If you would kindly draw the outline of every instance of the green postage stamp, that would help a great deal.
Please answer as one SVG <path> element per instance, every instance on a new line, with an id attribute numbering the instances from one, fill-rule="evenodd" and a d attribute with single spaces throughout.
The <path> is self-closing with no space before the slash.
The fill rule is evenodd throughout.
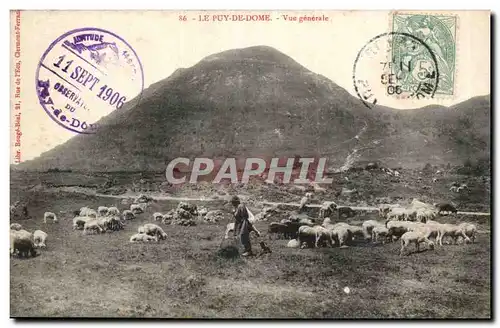
<path id="1" fill-rule="evenodd" d="M 434 15 L 399 13 L 392 14 L 392 31 L 398 33 L 404 33 L 409 34 L 421 40 L 433 54 L 435 58 L 423 58 L 431 56 L 429 51 L 419 51 L 419 49 L 409 47 L 404 43 L 402 38 L 393 38 L 392 53 L 393 61 L 407 63 L 406 67 L 408 72 L 412 72 L 411 65 L 427 63 L 437 64 L 438 80 L 438 84 L 435 95 L 454 95 L 454 90 L 456 59 L 456 41 L 457 17 L 449 15 Z M 415 77 L 411 74 L 407 74 L 402 82 L 402 88 L 413 85 Z M 404 66 L 400 68 L 404 71 Z"/>

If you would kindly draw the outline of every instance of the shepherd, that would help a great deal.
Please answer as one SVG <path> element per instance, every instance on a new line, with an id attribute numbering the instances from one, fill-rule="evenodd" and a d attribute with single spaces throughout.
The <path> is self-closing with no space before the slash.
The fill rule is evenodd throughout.
<path id="1" fill-rule="evenodd" d="M 234 237 L 237 238 L 239 237 L 242 244 L 244 248 L 244 252 L 241 256 L 253 256 L 251 245 L 250 238 L 250 232 L 254 231 L 259 237 L 260 235 L 258 230 L 254 228 L 253 224 L 249 220 L 249 215 L 248 210 L 244 204 L 242 204 L 238 196 L 232 196 L 231 203 L 234 208 L 234 217 L 235 221 L 234 232 Z"/>

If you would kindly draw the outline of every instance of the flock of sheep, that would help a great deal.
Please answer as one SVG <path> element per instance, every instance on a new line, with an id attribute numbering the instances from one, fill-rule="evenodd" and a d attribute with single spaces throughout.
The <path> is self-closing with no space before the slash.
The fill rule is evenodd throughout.
<path id="1" fill-rule="evenodd" d="M 379 217 L 385 221 L 368 220 L 358 226 L 342 222 L 333 223 L 331 219 L 336 215 L 340 219 L 344 216 L 349 217 L 355 215 L 353 210 L 346 206 L 339 206 L 333 201 L 324 201 L 319 211 L 319 219 L 324 221 L 320 225 L 306 215 L 291 215 L 280 222 L 271 222 L 268 227 L 269 238 L 274 235 L 281 236 L 290 240 L 286 247 L 311 248 L 330 245 L 344 247 L 350 244 L 353 240 L 362 239 L 385 243 L 401 239 L 401 255 L 413 242 L 418 252 L 422 243 L 427 243 L 431 249 L 436 244 L 443 245 L 443 238 L 449 236 L 457 243 L 459 236 L 467 242 L 474 242 L 477 229 L 473 223 L 463 223 L 458 225 L 438 223 L 435 219 L 444 212 L 453 213 L 458 211 L 450 204 L 443 203 L 431 205 L 423 203 L 415 199 L 407 208 L 399 205 L 383 204 L 379 205 Z M 73 230 L 83 230 L 83 234 L 103 233 L 123 230 L 127 221 L 135 219 L 137 215 L 143 213 L 152 199 L 141 195 L 130 207 L 122 212 L 116 207 L 99 206 L 96 211 L 86 206 L 74 211 Z M 14 222 L 11 226 L 11 254 L 17 253 L 21 256 L 36 255 L 35 248 L 46 248 L 47 234 L 39 229 L 31 233 L 23 229 L 20 224 Z M 152 222 L 139 227 L 137 233 L 130 237 L 130 242 L 155 242 L 166 239 L 167 235 L 161 227 Z M 178 208 L 206 216 L 206 209 L 198 209 L 193 205 L 181 202 Z M 156 211 L 153 215 L 153 221 L 170 222 L 171 213 L 163 214 Z M 43 220 L 45 224 L 50 221 L 58 223 L 57 216 L 51 212 L 45 212 Z M 255 217 L 249 210 L 249 221 L 253 222 L 267 217 L 265 209 Z M 305 208 L 312 196 L 308 192 L 301 202 L 300 209 Z M 235 226 L 232 221 L 226 227 L 226 239 Z"/>
<path id="2" fill-rule="evenodd" d="M 73 212 L 74 216 L 73 221 L 73 230 L 83 230 L 83 234 L 89 234 L 110 232 L 122 230 L 126 223 L 126 221 L 135 219 L 137 214 L 143 213 L 147 206 L 146 202 L 137 203 L 131 204 L 130 209 L 126 209 L 121 214 L 117 207 L 111 207 L 99 206 L 97 210 L 92 209 L 88 207 L 83 207 Z M 23 229 L 19 223 L 12 223 L 10 227 L 10 254 L 17 254 L 22 257 L 32 256 L 36 256 L 35 248 L 46 248 L 47 233 L 41 230 L 37 230 L 31 233 Z M 130 242 L 148 242 L 166 239 L 166 234 L 161 227 L 155 224 L 149 223 L 138 228 L 138 233 L 130 237 Z M 46 224 L 51 221 L 55 224 L 59 222 L 55 213 L 45 211 L 43 221 Z"/>
<path id="3" fill-rule="evenodd" d="M 426 243 L 432 250 L 436 244 L 443 245 L 443 238 L 451 237 L 456 245 L 458 238 L 463 238 L 465 242 L 470 242 L 474 243 L 477 231 L 477 227 L 473 223 L 449 224 L 438 223 L 435 219 L 444 212 L 457 213 L 456 208 L 450 204 L 443 203 L 431 205 L 414 200 L 409 207 L 403 207 L 399 205 L 383 204 L 379 205 L 379 217 L 386 221 L 368 220 L 363 222 L 361 226 L 352 225 L 344 222 L 332 223 L 331 217 L 337 212 L 338 219 L 346 213 L 345 207 L 339 207 L 333 202 L 324 202 L 320 209 L 319 218 L 324 220 L 321 225 L 317 225 L 309 218 L 301 218 L 293 217 L 269 224 L 269 237 L 274 234 L 288 238 L 294 238 L 288 243 L 287 247 L 297 248 L 316 247 L 327 245 L 345 247 L 354 240 L 361 239 L 385 243 L 400 239 L 401 243 L 400 256 L 404 253 L 410 244 L 415 244 L 416 250 L 420 251 L 420 243 Z"/>

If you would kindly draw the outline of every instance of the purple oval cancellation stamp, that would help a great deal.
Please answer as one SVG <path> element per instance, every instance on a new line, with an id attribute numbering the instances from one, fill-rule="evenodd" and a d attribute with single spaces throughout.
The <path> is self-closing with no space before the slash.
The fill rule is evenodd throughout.
<path id="1" fill-rule="evenodd" d="M 124 39 L 109 31 L 98 28 L 81 28 L 67 32 L 54 41 L 42 55 L 36 73 L 36 89 L 40 103 L 51 119 L 63 127 L 74 132 L 86 134 L 95 133 L 98 127 L 97 122 L 103 117 L 115 110 L 120 110 L 124 104 L 140 94 L 144 86 L 144 79 L 142 65 L 135 51 Z"/>
<path id="2" fill-rule="evenodd" d="M 415 99 L 432 98 L 438 89 L 439 77 L 438 63 L 435 55 L 431 48 L 423 41 L 417 37 L 407 33 L 391 32 L 378 35 L 367 42 L 358 53 L 354 63 L 353 72 L 353 81 L 355 90 L 358 96 L 367 107 L 371 108 L 385 98 L 406 99 Z"/>

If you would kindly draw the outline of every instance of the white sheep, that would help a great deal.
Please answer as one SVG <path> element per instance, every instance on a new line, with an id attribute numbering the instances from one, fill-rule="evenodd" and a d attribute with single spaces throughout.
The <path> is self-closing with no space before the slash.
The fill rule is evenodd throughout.
<path id="1" fill-rule="evenodd" d="M 17 223 L 13 223 L 10 225 L 10 229 L 13 230 L 18 231 L 22 229 L 22 228 L 21 224 Z"/>
<path id="2" fill-rule="evenodd" d="M 410 227 L 415 224 L 413 222 L 399 221 L 392 220 L 388 220 L 387 222 L 386 220 L 386 227 L 389 231 L 388 237 L 390 237 L 392 241 L 392 237 L 397 237 L 397 238 L 401 237 L 404 233 L 408 232 Z"/>
<path id="3" fill-rule="evenodd" d="M 155 212 L 153 215 L 154 222 L 155 221 L 159 221 L 163 219 L 163 214 L 158 212 Z"/>
<path id="4" fill-rule="evenodd" d="M 99 206 L 97 210 L 97 214 L 100 216 L 104 216 L 108 215 L 108 209 L 109 211 L 108 207 L 103 206 Z"/>
<path id="5" fill-rule="evenodd" d="M 439 230 L 438 241 L 440 246 L 442 246 L 442 239 L 447 236 L 451 237 L 454 241 L 454 244 L 457 244 L 457 241 L 458 237 L 463 237 L 466 242 L 470 242 L 471 241 L 467 235 L 466 235 L 464 230 L 460 226 L 452 224 L 440 224 L 439 226 Z"/>
<path id="6" fill-rule="evenodd" d="M 420 230 L 415 230 L 417 231 L 411 231 L 404 233 L 401 237 L 401 242 L 400 257 L 403 253 L 404 249 L 408 247 L 410 243 L 415 243 L 417 252 L 419 252 L 420 248 L 420 243 L 425 242 L 428 244 L 431 249 L 434 249 L 434 243 L 428 239 L 424 231 Z"/>
<path id="7" fill-rule="evenodd" d="M 120 212 L 118 208 L 116 207 L 109 207 L 108 210 L 108 215 L 113 216 L 119 216 L 120 214 Z"/>
<path id="8" fill-rule="evenodd" d="M 305 226 L 301 226 L 298 230 L 298 240 L 301 245 L 304 241 L 305 242 L 310 245 L 314 244 L 314 247 L 318 247 L 320 241 L 325 241 L 331 243 L 331 238 L 329 230 L 323 227 L 318 225 L 313 227 Z"/>
<path id="9" fill-rule="evenodd" d="M 310 198 L 309 198 L 306 196 L 302 197 L 302 198 L 300 202 L 299 210 L 301 210 L 305 208 L 307 204 L 311 203 L 310 202 Z"/>
<path id="10" fill-rule="evenodd" d="M 57 223 L 58 221 L 56 216 L 55 213 L 51 212 L 45 212 L 44 215 L 44 223 L 48 223 L 47 222 L 48 219 L 52 219 L 54 223 Z"/>
<path id="11" fill-rule="evenodd" d="M 29 252 L 32 257 L 36 256 L 36 252 L 34 248 L 34 241 L 33 234 L 25 230 L 21 230 L 17 231 L 12 229 L 10 232 L 10 254 L 12 255 L 19 251 L 19 256 L 23 257 L 27 257 Z"/>
<path id="12" fill-rule="evenodd" d="M 138 233 L 146 234 L 152 236 L 157 236 L 158 239 L 163 239 L 164 241 L 167 237 L 167 235 L 162 228 L 155 224 L 149 223 L 138 228 Z"/>
<path id="13" fill-rule="evenodd" d="M 319 211 L 319 218 L 322 219 L 329 217 L 330 217 L 335 213 L 337 208 L 337 204 L 335 202 L 329 201 L 325 201 L 327 202 L 323 202 Z"/>
<path id="14" fill-rule="evenodd" d="M 229 237 L 229 233 L 234 230 L 235 225 L 234 222 L 230 222 L 232 223 L 228 223 L 226 226 L 225 239 L 228 239 Z"/>
<path id="15" fill-rule="evenodd" d="M 40 230 L 36 230 L 33 234 L 34 240 L 34 247 L 39 248 L 45 248 L 46 246 L 47 233 L 44 232 Z"/>
<path id="16" fill-rule="evenodd" d="M 379 204 L 378 207 L 379 212 L 379 216 L 382 218 L 386 218 L 386 215 L 390 212 L 392 208 L 398 208 L 401 206 L 398 204 Z"/>
<path id="17" fill-rule="evenodd" d="M 73 230 L 83 230 L 85 223 L 94 218 L 92 218 L 85 216 L 78 216 L 73 218 Z"/>
<path id="18" fill-rule="evenodd" d="M 130 209 L 134 214 L 138 214 L 143 213 L 147 206 L 147 204 L 145 203 L 141 203 L 137 204 L 132 204 L 130 205 Z"/>
<path id="19" fill-rule="evenodd" d="M 122 214 L 123 221 L 124 220 L 130 220 L 135 219 L 135 214 L 130 210 L 124 210 Z"/>
<path id="20" fill-rule="evenodd" d="M 155 236 L 151 236 L 146 234 L 141 234 L 137 233 L 139 234 L 135 234 L 130 237 L 130 242 L 157 242 L 158 240 L 159 239 Z"/>
<path id="21" fill-rule="evenodd" d="M 381 225 L 377 225 L 372 228 L 371 233 L 372 242 L 378 242 L 379 237 L 383 237 L 382 242 L 384 245 L 387 238 L 389 235 L 389 231 L 385 226 Z"/>
<path id="22" fill-rule="evenodd" d="M 97 223 L 102 230 L 102 232 L 106 232 L 109 229 L 111 229 L 112 218 L 108 216 L 104 216 L 106 217 L 101 217 L 97 218 Z"/>
<path id="23" fill-rule="evenodd" d="M 300 244 L 298 240 L 297 239 L 293 239 L 288 242 L 286 247 L 291 248 L 299 248 L 300 246 Z"/>
<path id="24" fill-rule="evenodd" d="M 352 235 L 349 229 L 345 226 L 339 225 L 329 231 L 330 236 L 332 245 L 336 244 L 341 247 L 347 245 L 352 239 Z"/>
<path id="25" fill-rule="evenodd" d="M 459 227 L 470 239 L 473 244 L 475 241 L 477 231 L 477 227 L 474 224 L 470 223 L 463 223 L 459 225 Z"/>
<path id="26" fill-rule="evenodd" d="M 85 234 L 91 234 L 95 232 L 101 233 L 105 231 L 99 223 L 98 220 L 94 219 L 92 220 L 87 220 L 89 221 L 85 222 L 83 232 Z"/>
<path id="27" fill-rule="evenodd" d="M 372 238 L 372 232 L 373 228 L 379 226 L 384 227 L 384 224 L 381 222 L 374 220 L 366 220 L 368 221 L 364 221 L 362 225 L 363 232 L 365 239 L 369 239 Z"/>
<path id="28" fill-rule="evenodd" d="M 80 216 L 89 217 L 97 218 L 97 212 L 94 210 L 88 207 L 82 207 L 80 210 Z"/>

